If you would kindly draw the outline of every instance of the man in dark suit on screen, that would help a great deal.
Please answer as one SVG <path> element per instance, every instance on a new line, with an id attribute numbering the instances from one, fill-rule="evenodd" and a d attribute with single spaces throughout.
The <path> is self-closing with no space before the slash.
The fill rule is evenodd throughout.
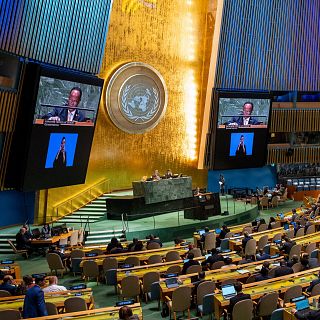
<path id="1" fill-rule="evenodd" d="M 253 110 L 253 103 L 251 102 L 245 102 L 243 106 L 242 114 L 237 117 L 233 117 L 231 121 L 228 122 L 228 124 L 247 125 L 257 125 L 261 123 L 255 118 L 251 116 L 251 114 Z"/>
<path id="2" fill-rule="evenodd" d="M 86 121 L 85 117 L 81 111 L 77 109 L 82 97 L 82 91 L 79 87 L 75 87 L 70 90 L 70 91 L 67 103 L 66 106 L 69 108 L 59 108 L 57 107 L 43 117 L 45 119 L 52 121 L 70 121 L 82 122 Z"/>

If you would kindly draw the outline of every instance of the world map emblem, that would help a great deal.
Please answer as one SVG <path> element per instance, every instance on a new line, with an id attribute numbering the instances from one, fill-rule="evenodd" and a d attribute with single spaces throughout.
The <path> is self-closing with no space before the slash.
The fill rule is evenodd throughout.
<path id="1" fill-rule="evenodd" d="M 163 78 L 157 70 L 150 66 L 143 63 L 135 62 L 124 65 L 119 68 L 112 76 L 108 85 L 107 92 L 107 110 L 110 117 L 114 124 L 119 128 L 130 133 L 142 133 L 152 129 L 158 124 L 165 112 L 167 103 L 167 93 L 165 84 Z"/>

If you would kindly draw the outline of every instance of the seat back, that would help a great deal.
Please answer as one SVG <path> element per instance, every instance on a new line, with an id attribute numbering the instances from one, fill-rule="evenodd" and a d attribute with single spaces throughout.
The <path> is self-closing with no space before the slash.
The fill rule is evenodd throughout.
<path id="1" fill-rule="evenodd" d="M 232 319 L 235 320 L 251 320 L 253 317 L 253 303 L 251 299 L 246 299 L 236 303 L 233 309 L 232 314 Z"/>
<path id="2" fill-rule="evenodd" d="M 80 265 L 82 261 L 82 258 L 72 258 L 71 261 L 71 267 L 72 271 L 74 274 L 75 275 L 77 273 L 81 273 L 81 269 Z"/>
<path id="3" fill-rule="evenodd" d="M 294 244 L 290 250 L 289 257 L 288 256 L 289 261 L 291 260 L 293 255 L 297 255 L 299 258 L 301 253 L 301 248 L 302 248 L 301 244 L 296 244 L 295 246 Z"/>
<path id="4" fill-rule="evenodd" d="M 86 277 L 95 277 L 95 278 L 99 276 L 99 268 L 97 262 L 94 260 L 85 260 L 83 264 L 83 275 Z"/>
<path id="5" fill-rule="evenodd" d="M 212 264 L 210 269 L 213 270 L 219 269 L 226 264 L 222 261 L 218 261 L 216 262 L 215 262 Z"/>
<path id="6" fill-rule="evenodd" d="M 307 235 L 310 234 L 315 233 L 315 225 L 310 225 L 307 229 L 305 234 Z"/>
<path id="7" fill-rule="evenodd" d="M 281 226 L 281 222 L 279 221 L 275 221 L 277 222 L 272 222 L 271 225 L 272 230 L 273 229 L 280 228 Z"/>
<path id="8" fill-rule="evenodd" d="M 189 252 L 194 254 L 195 259 L 197 257 L 201 257 L 202 255 L 200 248 L 194 248 L 189 251 Z"/>
<path id="9" fill-rule="evenodd" d="M 252 227 L 250 226 L 245 226 L 242 231 L 242 234 L 247 231 L 250 235 L 252 232 Z"/>
<path id="10" fill-rule="evenodd" d="M 208 315 L 213 313 L 214 311 L 214 294 L 212 293 L 208 294 L 206 294 L 203 298 L 203 306 L 202 310 L 204 315 Z"/>
<path id="11" fill-rule="evenodd" d="M 316 248 L 316 243 L 311 243 L 309 244 L 308 244 L 305 250 L 305 252 L 309 254 L 310 256 L 311 254 Z"/>
<path id="12" fill-rule="evenodd" d="M 316 284 L 312 289 L 311 292 L 311 296 L 315 296 L 320 294 L 320 283 Z"/>
<path id="13" fill-rule="evenodd" d="M 271 203 L 272 207 L 277 207 L 278 205 L 278 199 L 275 195 L 271 200 Z"/>
<path id="14" fill-rule="evenodd" d="M 181 258 L 178 251 L 171 251 L 167 252 L 166 256 L 165 260 L 166 258 L 166 262 L 172 261 L 181 260 Z"/>
<path id="15" fill-rule="evenodd" d="M 274 235 L 272 239 L 272 242 L 281 240 L 282 236 L 282 234 L 280 233 L 278 233 Z"/>
<path id="16" fill-rule="evenodd" d="M 47 262 L 50 269 L 51 270 L 55 270 L 64 269 L 64 266 L 61 258 L 58 254 L 54 253 L 48 253 L 46 256 Z"/>
<path id="17" fill-rule="evenodd" d="M 173 291 L 172 298 L 172 311 L 175 312 L 182 312 L 190 308 L 191 300 L 191 287 L 180 287 Z"/>
<path id="18" fill-rule="evenodd" d="M 202 266 L 200 265 L 192 265 L 188 267 L 186 271 L 186 274 L 198 273 L 202 271 Z"/>
<path id="19" fill-rule="evenodd" d="M 256 275 L 253 275 L 249 276 L 247 280 L 246 279 L 246 284 L 255 282 L 256 280 Z"/>
<path id="20" fill-rule="evenodd" d="M 303 227 L 299 229 L 298 229 L 296 233 L 295 237 L 299 237 L 304 236 L 304 228 Z"/>
<path id="21" fill-rule="evenodd" d="M 147 263 L 149 264 L 162 263 L 162 257 L 159 255 L 152 255 L 148 258 Z"/>
<path id="22" fill-rule="evenodd" d="M 71 259 L 74 258 L 81 258 L 85 256 L 85 254 L 83 250 L 79 249 L 74 249 L 76 250 L 72 250 L 70 254 Z"/>
<path id="23" fill-rule="evenodd" d="M 290 229 L 286 231 L 287 238 L 288 236 L 290 239 L 294 237 L 294 229 Z"/>
<path id="24" fill-rule="evenodd" d="M 262 197 L 260 201 L 260 204 L 263 210 L 263 207 L 267 207 L 267 209 L 269 205 L 268 198 L 266 197 Z"/>
<path id="25" fill-rule="evenodd" d="M 272 312 L 270 320 L 283 320 L 283 310 L 285 309 L 281 308 L 279 308 L 277 309 Z"/>
<path id="26" fill-rule="evenodd" d="M 48 314 L 49 315 L 57 315 L 58 313 L 58 312 L 57 308 L 55 304 L 51 302 L 47 302 L 45 303 Z"/>
<path id="27" fill-rule="evenodd" d="M 122 296 L 125 298 L 136 298 L 140 293 L 140 285 L 138 276 L 130 275 L 121 280 L 121 282 Z"/>
<path id="28" fill-rule="evenodd" d="M 147 250 L 158 249 L 161 247 L 159 243 L 155 242 L 151 242 L 147 244 Z"/>
<path id="29" fill-rule="evenodd" d="M 229 248 L 229 240 L 230 239 L 226 238 L 221 240 L 220 249 L 221 251 L 228 250 Z"/>
<path id="30" fill-rule="evenodd" d="M 11 296 L 11 293 L 5 290 L 0 290 L 0 297 L 6 297 Z"/>
<path id="31" fill-rule="evenodd" d="M 87 310 L 87 306 L 86 302 L 83 298 L 79 297 L 69 297 L 71 298 L 67 298 L 64 302 L 65 312 L 67 313 L 81 311 L 85 311 Z"/>
<path id="32" fill-rule="evenodd" d="M 140 261 L 138 257 L 136 256 L 131 256 L 127 257 L 124 261 L 124 264 L 133 264 L 135 266 L 140 266 Z"/>
<path id="33" fill-rule="evenodd" d="M 103 255 L 104 253 L 104 251 L 102 249 L 96 248 L 89 251 L 90 255 L 91 254 Z"/>
<path id="34" fill-rule="evenodd" d="M 203 249 L 206 251 L 211 250 L 216 247 L 216 237 L 215 233 L 208 233 L 205 237 L 205 239 Z"/>
<path id="35" fill-rule="evenodd" d="M 257 313 L 259 317 L 262 317 L 271 316 L 272 312 L 277 309 L 278 300 L 279 296 L 277 292 L 272 292 L 267 294 L 262 297 L 261 298 L 257 308 Z"/>
<path id="36" fill-rule="evenodd" d="M 107 270 L 112 269 L 117 269 L 118 267 L 118 262 L 116 258 L 114 257 L 108 257 L 103 260 L 103 268 L 104 274 Z"/>
<path id="37" fill-rule="evenodd" d="M 225 239 L 228 239 L 234 236 L 234 232 L 230 232 L 232 231 L 228 232 L 225 236 Z"/>
<path id="38" fill-rule="evenodd" d="M 212 281 L 207 281 L 200 283 L 197 288 L 197 305 L 203 305 L 204 303 L 203 298 L 204 300 L 204 296 L 209 294 L 213 294 L 216 287 L 214 282 Z"/>
<path id="39" fill-rule="evenodd" d="M 266 231 L 268 229 L 268 225 L 266 224 L 260 224 L 257 231 L 259 232 Z"/>
<path id="40" fill-rule="evenodd" d="M 291 299 L 298 297 L 302 295 L 302 287 L 298 285 L 296 286 L 295 286 L 288 288 L 284 295 L 284 303 L 286 303 L 290 302 Z"/>
<path id="41" fill-rule="evenodd" d="M 160 284 L 157 280 L 157 282 L 153 282 L 151 285 L 150 290 L 150 300 L 160 300 L 161 294 L 161 289 Z"/>
<path id="42" fill-rule="evenodd" d="M 256 241 L 255 239 L 251 239 L 246 243 L 245 250 L 245 255 L 255 255 L 256 253 Z"/>
<path id="43" fill-rule="evenodd" d="M 298 263 L 295 263 L 292 267 L 294 273 L 299 272 L 302 270 L 302 264 L 300 262 L 296 262 Z"/>
<path id="44" fill-rule="evenodd" d="M 176 273 L 181 274 L 182 269 L 181 266 L 177 265 L 171 265 L 173 266 L 168 267 L 166 271 L 166 273 Z"/>
<path id="45" fill-rule="evenodd" d="M 148 272 L 144 274 L 142 279 L 143 287 L 143 293 L 146 293 L 151 291 L 151 287 L 152 283 L 157 282 L 160 280 L 160 276 L 159 272 L 151 271 L 153 272 Z"/>
<path id="46" fill-rule="evenodd" d="M 0 319 L 3 320 L 16 320 L 21 319 L 21 315 L 19 311 L 17 310 L 12 309 L 8 309 L 6 310 L 1 310 L 0 313 Z"/>
<path id="47" fill-rule="evenodd" d="M 265 245 L 269 244 L 268 243 L 268 235 L 265 235 L 261 237 L 260 238 L 258 241 L 258 250 L 263 249 Z"/>
<path id="48" fill-rule="evenodd" d="M 105 274 L 106 284 L 109 285 L 116 286 L 117 284 L 117 269 L 108 269 Z"/>

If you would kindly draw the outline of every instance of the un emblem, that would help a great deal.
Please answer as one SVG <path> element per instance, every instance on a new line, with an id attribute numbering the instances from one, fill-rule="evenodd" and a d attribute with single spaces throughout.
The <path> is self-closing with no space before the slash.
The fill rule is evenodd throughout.
<path id="1" fill-rule="evenodd" d="M 167 103 L 167 94 L 165 84 L 159 72 L 151 66 L 141 63 L 136 62 L 134 63 L 129 63 L 121 67 L 114 73 L 109 82 L 107 90 L 107 110 L 110 117 L 114 124 L 119 128 L 130 133 L 142 133 L 152 129 L 158 124 L 165 112 Z"/>

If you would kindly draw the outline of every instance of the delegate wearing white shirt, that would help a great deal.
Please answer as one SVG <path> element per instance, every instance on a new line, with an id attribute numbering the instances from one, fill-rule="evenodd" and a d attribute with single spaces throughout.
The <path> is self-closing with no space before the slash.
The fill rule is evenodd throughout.
<path id="1" fill-rule="evenodd" d="M 48 286 L 44 288 L 43 287 L 43 292 L 46 293 L 52 292 L 67 291 L 67 290 L 64 286 L 60 286 L 55 284 L 53 284 Z"/>

